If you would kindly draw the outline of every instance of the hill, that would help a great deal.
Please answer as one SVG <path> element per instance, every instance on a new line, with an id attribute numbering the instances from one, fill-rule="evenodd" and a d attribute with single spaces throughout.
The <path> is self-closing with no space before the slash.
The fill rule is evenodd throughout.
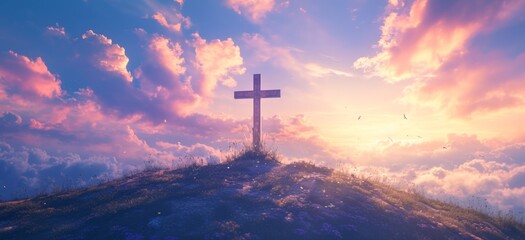
<path id="1" fill-rule="evenodd" d="M 206 166 L 196 166 L 170 171 L 162 170 L 139 173 L 91 187 L 15 201 L 0 203 L 0 239 L 291 239 L 295 238 L 306 239 L 525 239 L 525 226 L 514 222 L 491 217 L 478 212 L 422 197 L 421 195 L 399 191 L 385 185 L 304 163 L 282 164 L 267 155 L 247 152 L 228 163 Z"/>

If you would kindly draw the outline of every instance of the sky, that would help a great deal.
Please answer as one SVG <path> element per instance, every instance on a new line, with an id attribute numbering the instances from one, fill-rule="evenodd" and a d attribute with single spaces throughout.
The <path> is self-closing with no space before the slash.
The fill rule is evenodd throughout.
<path id="1" fill-rule="evenodd" d="M 217 163 L 251 142 L 252 100 L 233 98 L 233 91 L 251 90 L 253 74 L 262 74 L 262 89 L 281 89 L 281 98 L 262 99 L 263 139 L 266 148 L 277 151 L 284 162 L 307 161 L 349 172 L 383 179 L 402 188 L 413 188 L 432 197 L 479 204 L 523 214 L 525 203 L 525 127 L 525 2 L 520 0 L 423 0 L 403 1 L 334 0 L 329 2 L 309 0 L 220 0 L 214 1 L 170 0 L 128 1 L 19 1 L 7 0 L 0 4 L 0 199 L 6 200 L 29 195 L 91 184 L 152 167 L 179 167 L 196 162 L 202 164 Z"/>

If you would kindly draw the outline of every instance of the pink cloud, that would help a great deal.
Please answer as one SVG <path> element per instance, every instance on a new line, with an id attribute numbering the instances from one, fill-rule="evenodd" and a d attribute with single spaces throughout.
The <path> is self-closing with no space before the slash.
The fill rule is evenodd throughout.
<path id="1" fill-rule="evenodd" d="M 0 96 L 8 97 L 8 95 L 33 96 L 51 98 L 62 95 L 62 91 L 60 86 L 61 82 L 54 75 L 50 73 L 44 61 L 39 57 L 34 60 L 34 61 L 25 56 L 10 51 L 6 54 L 0 54 L 0 92 L 4 92 Z"/>
<path id="2" fill-rule="evenodd" d="M 108 72 L 115 73 L 119 75 L 124 79 L 130 83 L 133 79 L 130 73 L 127 69 L 127 65 L 130 59 L 126 56 L 124 48 L 117 44 L 113 44 L 112 40 L 101 34 L 96 34 L 93 30 L 89 30 L 84 34 L 82 35 L 82 39 L 98 47 L 98 52 L 94 53 L 92 60 L 97 67 Z"/>
<path id="3" fill-rule="evenodd" d="M 44 149 L 50 149 L 68 152 L 74 152 L 88 155 L 109 156 L 115 156 L 120 161 L 130 161 L 127 165 L 141 160 L 148 154 L 158 154 L 157 150 L 149 146 L 147 142 L 138 135 L 133 127 L 141 120 L 137 117 L 121 118 L 103 113 L 99 104 L 89 99 L 76 102 L 58 102 L 37 103 L 26 106 L 19 106 L 16 110 L 27 116 L 28 121 L 19 120 L 18 128 L 7 131 L 2 130 L 4 139 L 19 146 L 37 146 Z M 162 161 L 166 161 L 168 153 L 164 153 Z"/>
<path id="4" fill-rule="evenodd" d="M 62 152 L 74 152 L 84 155 L 113 156 L 119 164 L 130 166 L 141 163 L 146 159 L 157 166 L 172 166 L 175 160 L 180 160 L 183 156 L 192 155 L 196 159 L 183 159 L 185 165 L 190 164 L 198 159 L 203 159 L 208 163 L 215 163 L 225 156 L 220 151 L 208 145 L 201 143 L 194 143 L 190 146 L 181 145 L 180 150 L 167 143 L 163 144 L 151 145 L 149 139 L 173 139 L 174 135 L 178 139 L 186 139 L 192 143 L 197 139 L 212 143 L 214 139 L 228 135 L 238 123 L 233 118 L 218 118 L 211 116 L 194 114 L 184 118 L 171 118 L 160 125 L 151 124 L 147 121 L 143 121 L 141 115 L 134 115 L 126 118 L 104 113 L 100 104 L 96 102 L 96 96 L 89 88 L 77 91 L 75 101 L 36 102 L 21 106 L 10 105 L 30 120 L 25 122 L 19 114 L 7 113 L 0 117 L 0 128 L 3 133 L 3 139 L 13 144 L 30 147 L 37 146 L 44 149 L 58 149 Z M 6 109 L 4 105 L 0 110 Z"/>
<path id="5" fill-rule="evenodd" d="M 168 29 L 176 32 L 180 32 L 181 31 L 181 27 L 184 26 L 185 28 L 189 28 L 191 26 L 191 22 L 189 18 L 185 17 L 181 14 L 179 13 L 169 14 L 168 16 L 170 19 L 171 25 L 168 21 L 167 16 L 166 16 L 160 12 L 157 12 L 151 17 L 155 20 L 162 26 Z"/>
<path id="6" fill-rule="evenodd" d="M 172 73 L 174 77 L 179 77 L 185 73 L 186 69 L 183 65 L 185 59 L 182 56 L 183 51 L 179 43 L 174 44 L 168 39 L 161 36 L 156 36 L 152 38 L 148 48 L 150 52 L 155 53 L 155 57 L 160 63 L 163 66 L 167 69 Z"/>
<path id="7" fill-rule="evenodd" d="M 395 6 L 385 18 L 381 29 L 382 35 L 378 42 L 379 52 L 376 56 L 359 58 L 354 64 L 356 68 L 365 70 L 384 78 L 389 81 L 397 81 L 409 78 L 425 76 L 432 73 L 453 57 L 464 54 L 468 50 L 467 45 L 472 38 L 478 34 L 487 30 L 508 19 L 515 10 L 519 9 L 520 1 L 500 1 L 496 2 L 490 1 L 473 5 L 467 2 L 443 2 L 432 0 L 417 0 L 410 6 L 408 10 L 396 1 L 390 2 Z M 472 11 L 473 6 L 476 10 Z"/>
<path id="8" fill-rule="evenodd" d="M 525 65 L 525 55 L 518 56 L 514 59 L 509 59 L 504 57 L 499 54 L 473 54 L 460 59 L 448 62 L 451 67 L 446 66 L 436 72 L 437 76 L 434 78 L 430 78 L 419 84 L 412 86 L 406 90 L 407 97 L 420 103 L 430 103 L 435 105 L 439 108 L 446 110 L 451 116 L 458 117 L 468 117 L 475 113 L 488 113 L 503 109 L 521 107 L 525 100 L 525 86 L 522 84 L 525 79 L 525 71 L 523 71 L 521 66 Z"/>
<path id="9" fill-rule="evenodd" d="M 236 12 L 243 15 L 253 22 L 257 23 L 262 21 L 266 15 L 274 9 L 275 4 L 275 0 L 227 0 L 226 4 L 230 7 Z"/>
<path id="10" fill-rule="evenodd" d="M 145 80 L 142 89 L 145 92 L 152 98 L 163 103 L 162 105 L 166 105 L 166 112 L 170 113 L 174 113 L 178 116 L 189 116 L 199 104 L 202 98 L 194 92 L 191 86 L 190 78 L 185 78 L 186 68 L 184 65 L 185 61 L 183 57 L 183 51 L 179 43 L 174 43 L 162 36 L 154 36 L 151 40 L 148 46 L 148 54 L 150 59 L 139 69 L 136 75 L 141 79 Z"/>
<path id="11" fill-rule="evenodd" d="M 239 47 L 235 45 L 234 41 L 230 38 L 223 40 L 216 39 L 208 42 L 197 33 L 193 35 L 194 38 L 193 45 L 195 49 L 196 66 L 200 71 L 202 77 L 197 84 L 198 86 L 197 90 L 200 95 L 211 96 L 212 92 L 216 87 L 218 82 L 227 87 L 233 87 L 238 83 L 233 79 L 233 75 L 239 75 L 244 73 L 246 69 L 243 66 L 243 59 L 241 56 Z"/>
<path id="12" fill-rule="evenodd" d="M 181 31 L 181 23 L 171 24 L 169 24 L 163 14 L 159 12 L 157 12 L 151 17 L 154 19 L 162 26 L 174 31 L 179 32 Z"/>
<path id="13" fill-rule="evenodd" d="M 47 129 L 49 128 L 42 123 L 34 119 L 30 119 L 30 122 L 29 127 L 32 129 Z"/>
<path id="14" fill-rule="evenodd" d="M 410 80 L 414 82 L 405 90 L 408 103 L 427 105 L 445 110 L 451 116 L 462 118 L 477 112 L 491 112 L 501 109 L 519 106 L 523 101 L 523 88 L 519 84 L 525 76 L 525 72 L 518 70 L 523 63 L 523 56 L 509 58 L 501 54 L 496 50 L 479 52 L 472 39 L 487 37 L 513 17 L 525 5 L 524 1 L 482 1 L 473 5 L 467 2 L 446 2 L 431 0 L 418 0 L 407 6 L 403 2 L 391 1 L 381 29 L 382 34 L 377 46 L 379 51 L 374 57 L 363 57 L 354 62 L 354 67 L 391 82 Z"/>
<path id="15" fill-rule="evenodd" d="M 283 154 L 284 160 L 286 162 L 306 160 L 307 161 L 313 161 L 319 164 L 330 166 L 335 166 L 340 161 L 349 161 L 348 157 L 342 156 L 341 152 L 334 148 L 324 139 L 320 136 L 318 131 L 308 120 L 304 115 L 298 115 L 285 119 L 278 116 L 274 116 L 263 121 L 263 142 L 266 148 L 270 150 L 275 147 L 278 147 L 279 152 Z"/>

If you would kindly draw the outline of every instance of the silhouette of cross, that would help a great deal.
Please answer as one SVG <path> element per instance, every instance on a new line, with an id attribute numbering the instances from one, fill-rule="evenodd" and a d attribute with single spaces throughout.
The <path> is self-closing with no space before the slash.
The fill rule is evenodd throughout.
<path id="1" fill-rule="evenodd" d="M 280 98 L 280 90 L 261 90 L 261 74 L 253 74 L 253 91 L 234 91 L 234 99 L 253 99 L 253 126 L 252 131 L 253 143 L 253 147 L 255 151 L 259 151 L 260 149 L 261 120 L 261 104 L 260 102 L 261 98 Z"/>

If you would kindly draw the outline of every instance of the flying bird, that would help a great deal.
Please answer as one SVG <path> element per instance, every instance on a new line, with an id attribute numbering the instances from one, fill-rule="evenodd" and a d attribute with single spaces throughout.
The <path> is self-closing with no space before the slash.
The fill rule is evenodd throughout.
<path id="1" fill-rule="evenodd" d="M 407 120 L 407 118 L 405 114 L 403 114 L 404 119 Z"/>
<path id="2" fill-rule="evenodd" d="M 361 115 L 360 115 L 357 120 L 360 120 L 361 119 Z"/>

